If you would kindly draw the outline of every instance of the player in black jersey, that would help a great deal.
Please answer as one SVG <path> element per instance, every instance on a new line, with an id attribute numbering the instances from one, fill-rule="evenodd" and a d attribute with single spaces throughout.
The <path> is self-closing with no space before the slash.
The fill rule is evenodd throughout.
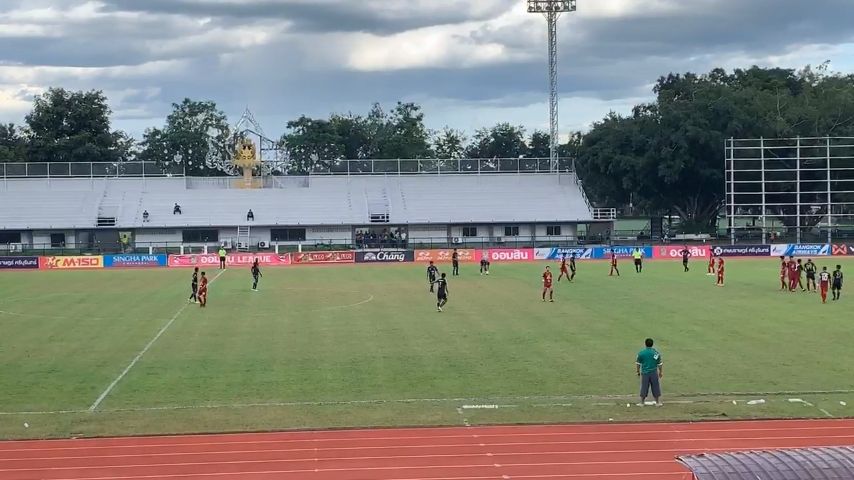
<path id="1" fill-rule="evenodd" d="M 808 259 L 803 268 L 806 275 L 806 290 L 816 293 L 816 279 L 817 267 L 810 258 Z"/>
<path id="2" fill-rule="evenodd" d="M 442 273 L 440 278 L 434 282 L 438 285 L 437 296 L 437 311 L 442 313 L 442 309 L 446 304 L 448 300 L 448 286 L 445 273 Z"/>
<path id="3" fill-rule="evenodd" d="M 569 267 L 571 272 L 571 275 L 569 279 L 571 283 L 573 281 L 576 275 L 576 258 L 574 254 L 573 253 L 570 257 Z"/>
<path id="4" fill-rule="evenodd" d="M 452 275 L 454 276 L 458 276 L 459 274 L 459 255 L 457 249 L 453 249 L 452 256 Z"/>
<path id="5" fill-rule="evenodd" d="M 259 263 L 258 259 L 255 259 L 251 268 L 251 273 L 253 277 L 253 282 L 252 291 L 258 291 L 257 288 L 260 277 L 263 277 L 259 267 Z"/>
<path id="6" fill-rule="evenodd" d="M 691 255 L 691 254 L 690 250 L 686 246 L 680 253 L 682 257 L 682 265 L 683 263 L 684 272 L 689 272 L 689 259 Z"/>
<path id="7" fill-rule="evenodd" d="M 430 261 L 427 269 L 427 273 L 429 286 L 429 290 L 432 294 L 434 291 L 434 285 L 436 281 L 438 274 L 438 268 L 435 266 L 433 261 Z"/>
<path id="8" fill-rule="evenodd" d="M 187 302 L 195 303 L 199 302 L 198 301 L 198 290 L 199 272 L 199 268 L 195 267 L 192 275 L 191 286 L 191 294 Z"/>
<path id="9" fill-rule="evenodd" d="M 804 292 L 807 290 L 804 288 L 803 279 L 804 267 L 801 259 L 797 259 L 796 273 L 797 275 L 797 286 Z"/>
<path id="10" fill-rule="evenodd" d="M 841 265 L 837 265 L 835 270 L 832 274 L 832 292 L 834 301 L 839 300 L 841 296 L 841 292 L 843 285 L 843 274 L 841 270 Z"/>
<path id="11" fill-rule="evenodd" d="M 490 261 L 489 263 L 488 254 L 484 253 L 481 259 L 480 264 L 480 275 L 485 275 L 483 274 L 489 275 Z"/>

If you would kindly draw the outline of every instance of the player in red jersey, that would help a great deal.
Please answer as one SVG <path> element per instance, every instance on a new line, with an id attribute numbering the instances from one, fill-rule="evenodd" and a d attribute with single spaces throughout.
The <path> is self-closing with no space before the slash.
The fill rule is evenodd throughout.
<path id="1" fill-rule="evenodd" d="M 825 265 L 819 275 L 821 299 L 823 304 L 826 304 L 827 295 L 830 285 L 831 274 L 827 272 L 827 268 Z"/>
<path id="2" fill-rule="evenodd" d="M 548 293 L 550 302 L 554 302 L 553 295 L 553 276 L 549 266 L 546 266 L 545 271 L 542 276 L 543 280 L 543 287 L 542 298 L 544 303 L 546 300 L 546 293 Z"/>
<path id="3" fill-rule="evenodd" d="M 558 280 L 558 282 L 560 282 L 564 276 L 569 280 L 571 281 L 567 265 L 567 261 L 565 253 L 562 257 L 562 260 L 560 266 L 560 272 Z"/>
<path id="4" fill-rule="evenodd" d="M 612 248 L 611 251 L 611 266 L 609 276 L 613 276 L 616 271 L 617 277 L 618 275 L 619 278 L 620 274 L 617 264 L 617 257 L 616 253 Z"/>
<path id="5" fill-rule="evenodd" d="M 715 261 L 714 248 L 710 246 L 709 253 L 709 258 L 707 270 L 707 276 L 711 276 L 715 274 Z"/>
<path id="6" fill-rule="evenodd" d="M 788 279 L 788 265 L 786 261 L 784 256 L 780 256 L 781 265 L 780 276 L 781 286 L 781 290 L 788 290 L 788 285 L 787 283 Z"/>
<path id="7" fill-rule="evenodd" d="M 205 272 L 201 272 L 201 277 L 197 295 L 197 297 L 200 307 L 202 308 L 206 307 L 207 296 L 208 290 L 208 280 L 206 276 Z"/>
<path id="8" fill-rule="evenodd" d="M 790 292 L 795 292 L 798 284 L 798 266 L 793 256 L 790 255 L 788 263 L 788 270 L 789 286 Z"/>
<path id="9" fill-rule="evenodd" d="M 719 257 L 717 267 L 717 278 L 716 285 L 722 287 L 724 286 L 724 275 L 725 269 L 724 267 L 725 263 L 723 257 Z"/>

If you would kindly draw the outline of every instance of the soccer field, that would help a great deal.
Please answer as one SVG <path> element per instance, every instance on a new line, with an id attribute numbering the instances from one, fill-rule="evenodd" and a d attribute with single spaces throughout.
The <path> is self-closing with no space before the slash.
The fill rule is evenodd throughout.
<path id="1" fill-rule="evenodd" d="M 190 270 L 172 269 L 0 273 L 0 438 L 10 438 L 366 426 L 733 418 L 850 416 L 854 405 L 851 296 L 823 306 L 817 294 L 779 292 L 777 259 L 727 261 L 727 287 L 716 288 L 702 261 L 695 261 L 691 272 L 683 274 L 680 262 L 650 261 L 641 275 L 623 261 L 621 278 L 609 278 L 605 262 L 580 263 L 576 283 L 556 283 L 556 304 L 540 302 L 542 263 L 494 264 L 491 276 L 479 276 L 475 265 L 462 265 L 462 276 L 449 278 L 450 301 L 443 313 L 436 313 L 434 296 L 427 291 L 424 265 L 266 268 L 259 292 L 252 292 L 248 269 L 207 272 L 212 279 L 207 310 L 188 303 Z M 647 336 L 654 337 L 665 362 L 664 408 L 636 408 L 635 356 Z M 822 257 L 818 267 L 842 264 L 845 271 L 854 271 L 854 262 Z M 764 405 L 746 404 L 761 398 Z"/>

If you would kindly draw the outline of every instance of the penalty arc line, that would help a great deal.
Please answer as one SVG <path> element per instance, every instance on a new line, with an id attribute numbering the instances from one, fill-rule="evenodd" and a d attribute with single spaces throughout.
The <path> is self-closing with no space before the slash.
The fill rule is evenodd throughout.
<path id="1" fill-rule="evenodd" d="M 88 409 L 89 412 L 94 412 L 118 384 L 138 362 L 144 355 L 169 328 L 186 309 L 191 304 L 185 303 L 130 362 L 126 367 L 105 389 Z M 226 270 L 220 270 L 218 274 L 211 279 L 210 284 L 216 281 Z"/>

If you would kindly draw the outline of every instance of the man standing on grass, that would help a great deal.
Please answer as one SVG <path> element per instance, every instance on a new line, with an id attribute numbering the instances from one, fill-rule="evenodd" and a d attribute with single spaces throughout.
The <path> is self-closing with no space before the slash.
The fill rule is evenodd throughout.
<path id="1" fill-rule="evenodd" d="M 226 259 L 227 253 L 224 247 L 225 246 L 221 246 L 218 252 L 218 255 L 220 264 L 220 268 L 221 270 L 226 268 Z"/>
<path id="2" fill-rule="evenodd" d="M 832 288 L 833 300 L 835 301 L 839 300 L 841 296 L 841 292 L 843 284 L 843 274 L 841 270 L 841 265 L 837 265 L 835 270 L 832 274 Z"/>
<path id="3" fill-rule="evenodd" d="M 811 291 L 814 293 L 817 291 L 816 286 L 816 280 L 817 266 L 813 261 L 809 258 L 804 266 L 804 271 L 806 274 L 807 283 L 806 286 L 807 291 Z"/>
<path id="4" fill-rule="evenodd" d="M 459 255 L 457 249 L 455 248 L 452 253 L 452 275 L 454 276 L 458 276 L 459 274 Z"/>
<path id="5" fill-rule="evenodd" d="M 642 273 L 643 265 L 643 255 L 640 248 L 636 248 L 632 254 L 634 260 L 634 264 L 636 269 L 636 273 Z"/>
<path id="6" fill-rule="evenodd" d="M 442 313 L 443 307 L 447 304 L 448 298 L 448 286 L 445 273 L 441 273 L 441 277 L 435 282 L 438 286 L 437 293 L 437 311 Z"/>
<path id="7" fill-rule="evenodd" d="M 830 282 L 831 276 L 829 272 L 827 272 L 827 267 L 825 266 L 822 271 L 819 275 L 820 281 L 821 295 L 822 303 L 826 304 L 828 290 L 830 286 Z"/>
<path id="8" fill-rule="evenodd" d="M 636 371 L 641 380 L 640 395 L 640 402 L 638 406 L 644 406 L 647 397 L 651 388 L 657 407 L 663 406 L 660 400 L 661 395 L 660 380 L 663 376 L 663 366 L 661 354 L 657 350 L 653 348 L 654 340 L 648 337 L 645 341 L 645 348 L 638 353 L 636 361 Z"/>

